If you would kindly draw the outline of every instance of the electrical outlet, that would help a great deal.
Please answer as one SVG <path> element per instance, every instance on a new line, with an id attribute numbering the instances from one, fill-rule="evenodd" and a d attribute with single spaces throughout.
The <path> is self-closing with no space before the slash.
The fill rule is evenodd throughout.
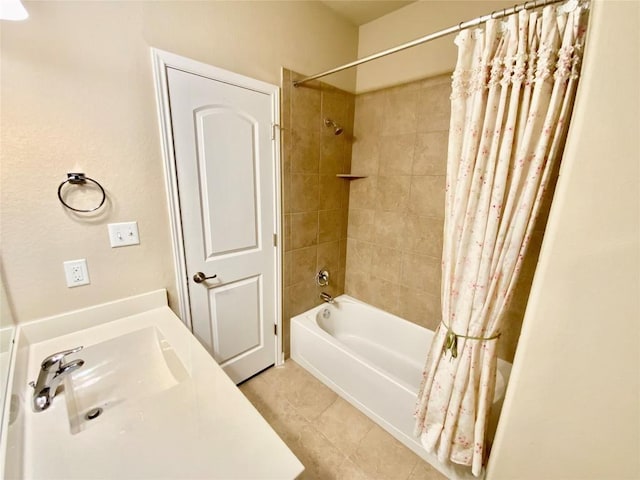
<path id="1" fill-rule="evenodd" d="M 63 262 L 67 287 L 73 287 L 90 284 L 90 282 L 86 260 L 87 259 L 80 259 L 76 260 Z"/>
<path id="2" fill-rule="evenodd" d="M 120 223 L 116 223 L 108 224 L 108 228 L 111 248 L 113 248 L 131 245 L 135 245 L 140 243 L 137 222 L 124 222 Z"/>

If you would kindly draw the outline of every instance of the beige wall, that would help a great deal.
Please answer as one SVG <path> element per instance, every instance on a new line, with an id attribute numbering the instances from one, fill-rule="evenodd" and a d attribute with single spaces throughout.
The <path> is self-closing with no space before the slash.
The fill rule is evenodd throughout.
<path id="1" fill-rule="evenodd" d="M 284 239 L 283 340 L 285 356 L 289 354 L 290 318 L 321 303 L 319 295 L 323 291 L 335 296 L 344 292 L 344 286 L 349 188 L 348 181 L 335 176 L 350 170 L 355 95 L 317 81 L 295 88 L 291 86 L 291 79 L 300 79 L 300 75 L 285 69 L 283 76 L 282 105 L 283 182 Z M 330 274 L 329 285 L 323 288 L 316 285 L 315 274 L 324 267 Z M 329 118 L 344 128 L 343 133 L 338 136 L 334 135 L 334 129 L 324 126 L 324 118 Z"/>
<path id="2" fill-rule="evenodd" d="M 512 7 L 516 2 L 508 0 L 459 0 L 453 1 L 426 0 L 413 3 L 403 8 L 361 26 L 359 32 L 358 58 L 390 48 L 440 30 L 491 12 L 495 10 Z M 420 46 L 409 49 L 358 67 L 356 92 L 360 93 L 387 87 L 453 71 L 457 55 L 456 47 L 453 42 L 455 35 L 450 35 Z"/>
<path id="3" fill-rule="evenodd" d="M 593 2 L 582 76 L 560 177 L 538 268 L 488 470 L 488 479 L 594 479 L 640 479 L 640 304 L 640 147 L 638 139 L 640 128 L 640 92 L 637 85 L 640 72 L 640 2 L 600 1 Z"/>
<path id="4" fill-rule="evenodd" d="M 356 55 L 357 29 L 317 2 L 30 2 L 24 2 L 31 16 L 26 22 L 1 22 L 1 196 L 2 260 L 8 291 L 18 322 L 24 321 L 163 287 L 173 296 L 175 289 L 163 171 L 149 47 L 153 46 L 279 85 L 282 64 L 308 74 L 351 59 Z M 108 205 L 90 219 L 71 214 L 57 201 L 56 190 L 68 171 L 81 171 L 103 183 L 109 198 Z M 106 223 L 138 220 L 141 242 L 139 246 L 110 249 Z M 65 286 L 62 261 L 86 257 L 92 285 L 69 289 Z M 354 71 L 329 79 L 337 85 L 352 91 L 355 85 Z"/>

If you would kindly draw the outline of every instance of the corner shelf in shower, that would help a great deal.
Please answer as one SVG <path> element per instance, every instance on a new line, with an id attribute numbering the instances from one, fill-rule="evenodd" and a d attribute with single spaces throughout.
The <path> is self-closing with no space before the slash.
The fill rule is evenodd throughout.
<path id="1" fill-rule="evenodd" d="M 335 175 L 339 178 L 342 178 L 348 180 L 352 180 L 366 178 L 368 177 L 366 175 L 348 174 L 339 174 Z"/>

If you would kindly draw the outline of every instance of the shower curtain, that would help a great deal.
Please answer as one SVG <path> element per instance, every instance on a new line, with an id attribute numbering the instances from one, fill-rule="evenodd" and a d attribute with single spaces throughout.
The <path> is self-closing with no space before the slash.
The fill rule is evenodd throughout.
<path id="1" fill-rule="evenodd" d="M 481 29 L 461 31 L 455 41 L 459 48 L 457 65 L 453 75 L 452 106 L 448 154 L 442 280 L 442 318 L 427 359 L 416 407 L 416 432 L 426 450 L 437 453 L 439 460 L 472 466 L 473 475 L 480 475 L 486 455 L 485 432 L 494 391 L 497 357 L 497 345 L 506 310 L 553 166 L 561 155 L 576 88 L 586 27 L 586 7 L 574 5 L 573 11 L 564 11 L 565 7 L 548 6 L 542 11 L 522 11 L 507 18 L 505 22 L 491 20 Z"/>

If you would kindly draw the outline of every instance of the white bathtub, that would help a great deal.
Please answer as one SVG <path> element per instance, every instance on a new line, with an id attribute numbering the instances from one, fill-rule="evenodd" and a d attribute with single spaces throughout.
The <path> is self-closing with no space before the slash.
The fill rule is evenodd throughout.
<path id="1" fill-rule="evenodd" d="M 334 304 L 323 304 L 291 319 L 291 357 L 303 367 L 449 478 L 458 479 L 474 478 L 468 468 L 450 464 L 445 465 L 438 462 L 435 456 L 427 453 L 413 434 L 414 423 L 413 412 L 422 376 L 422 370 L 434 332 L 343 294 L 336 298 Z M 498 360 L 496 390 L 494 406 L 489 424 L 489 434 L 495 429 L 511 367 L 509 363 Z"/>

